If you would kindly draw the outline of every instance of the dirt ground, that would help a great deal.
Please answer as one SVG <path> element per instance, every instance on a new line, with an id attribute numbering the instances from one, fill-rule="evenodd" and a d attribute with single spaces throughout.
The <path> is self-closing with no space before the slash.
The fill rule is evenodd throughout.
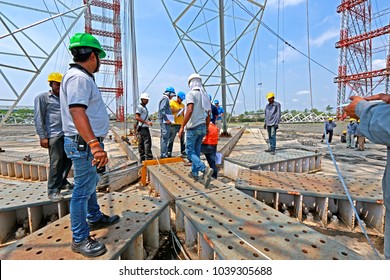
<path id="1" fill-rule="evenodd" d="M 354 149 L 347 149 L 346 144 L 340 142 L 340 137 L 342 130 L 346 128 L 347 123 L 337 122 L 337 126 L 334 133 L 334 140 L 329 147 L 320 141 L 323 131 L 323 123 L 311 124 L 312 123 L 303 124 L 281 124 L 277 134 L 277 145 L 278 149 L 289 148 L 295 148 L 310 151 L 320 152 L 323 156 L 322 165 L 322 171 L 316 173 L 324 176 L 337 175 L 334 163 L 331 159 L 330 154 L 330 150 L 334 155 L 338 166 L 342 175 L 346 178 L 351 176 L 371 178 L 381 180 L 386 162 L 386 147 L 374 144 L 366 140 L 366 147 L 365 151 L 358 151 Z M 37 136 L 33 125 L 8 125 L 0 128 L 0 148 L 6 150 L 23 151 L 27 154 L 34 151 L 45 152 L 39 145 L 39 140 Z M 259 149 L 264 149 L 267 147 L 266 138 L 266 131 L 262 128 L 263 124 L 254 124 L 250 124 L 232 152 L 231 156 L 244 153 L 253 153 Z M 336 231 L 317 227 L 312 227 L 316 230 L 324 234 L 331 236 L 349 248 L 354 250 L 370 259 L 376 259 L 372 249 L 369 244 L 364 235 L 357 233 L 352 233 Z M 177 259 L 177 255 L 178 247 L 174 246 L 172 235 L 167 235 L 159 251 L 156 255 L 156 259 Z M 122 191 L 142 195 L 149 195 L 149 188 L 140 186 L 139 181 L 124 188 Z M 371 241 L 381 257 L 383 258 L 383 237 L 379 236 L 370 236 Z M 153 136 L 153 153 L 158 155 L 159 151 L 159 138 Z M 235 184 L 231 180 L 223 176 L 223 169 L 220 170 L 220 179 L 228 183 Z M 112 142 L 107 143 L 108 148 L 116 143 Z M 179 145 L 174 145 L 175 150 Z M 115 150 L 115 146 L 110 148 Z M 235 123 L 230 126 L 236 126 Z"/>

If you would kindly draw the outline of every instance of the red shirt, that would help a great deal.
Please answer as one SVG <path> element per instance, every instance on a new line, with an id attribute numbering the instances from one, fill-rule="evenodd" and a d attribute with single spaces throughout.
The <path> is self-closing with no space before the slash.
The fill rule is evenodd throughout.
<path id="1" fill-rule="evenodd" d="M 218 136 L 219 138 L 218 130 L 217 126 L 210 122 L 208 129 L 208 133 L 203 140 L 202 144 L 213 145 L 217 145 L 218 143 Z"/>

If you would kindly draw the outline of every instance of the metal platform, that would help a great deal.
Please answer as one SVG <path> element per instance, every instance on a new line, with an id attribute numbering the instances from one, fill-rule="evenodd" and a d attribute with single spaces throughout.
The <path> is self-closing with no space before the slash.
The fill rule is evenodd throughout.
<path id="1" fill-rule="evenodd" d="M 357 221 L 341 182 L 338 177 L 315 174 L 303 174 L 280 172 L 258 171 L 241 169 L 238 173 L 238 177 L 236 181 L 236 188 L 241 190 L 260 201 L 262 201 L 280 211 L 288 211 L 287 214 L 296 217 L 300 221 L 305 221 L 312 222 L 308 213 L 312 214 L 318 225 L 338 229 L 350 231 L 360 231 Z M 383 235 L 385 218 L 385 209 L 383 203 L 383 196 L 381 184 L 381 179 L 363 178 L 356 177 L 344 179 L 354 204 L 360 215 L 359 217 L 364 221 L 367 226 L 367 230 L 372 234 Z M 334 215 L 344 223 L 335 223 Z"/>
<path id="2" fill-rule="evenodd" d="M 217 180 L 213 180 L 209 188 L 205 189 L 204 186 L 188 177 L 189 167 L 177 164 L 164 164 L 166 165 L 148 167 L 150 179 L 150 184 L 157 194 L 171 201 L 171 207 L 175 214 L 175 228 L 177 232 L 184 232 L 185 238 L 185 248 L 199 259 L 225 259 L 229 260 L 250 259 L 254 260 L 271 259 L 362 259 L 362 256 L 338 243 L 332 239 L 315 231 L 293 219 L 281 214 L 276 210 L 236 189 Z"/>
<path id="3" fill-rule="evenodd" d="M 239 168 L 243 168 L 255 170 L 274 171 L 304 173 L 315 172 L 321 170 L 321 163 L 322 155 L 318 153 L 300 150 L 290 149 L 285 149 L 281 150 L 277 150 L 275 155 L 262 151 L 252 154 L 244 154 L 239 156 L 224 158 L 224 175 L 235 180 L 237 177 Z"/>
<path id="4" fill-rule="evenodd" d="M 12 151 L 8 150 L 5 152 L 0 154 L 0 176 L 7 178 L 13 178 L 21 180 L 34 181 L 46 181 L 49 173 L 49 162 L 47 153 L 31 153 L 27 154 L 19 151 Z M 22 160 L 27 156 L 30 156 L 31 161 Z"/>
<path id="5" fill-rule="evenodd" d="M 141 260 L 146 257 L 144 251 L 156 250 L 159 246 L 159 231 L 168 231 L 170 228 L 170 223 L 168 206 L 168 202 L 160 199 L 145 197 L 141 197 L 123 193 L 109 193 L 99 199 L 99 204 L 102 212 L 108 215 L 118 214 L 121 218 L 118 223 L 109 227 L 92 232 L 93 236 L 98 240 L 104 242 L 107 248 L 107 252 L 103 255 L 94 259 L 136 259 Z M 30 260 L 68 260 L 89 259 L 79 254 L 75 253 L 71 251 L 72 234 L 70 228 L 70 217 L 67 215 L 59 220 L 0 250 L 0 259 L 5 260 L 17 260 L 21 259 Z"/>
<path id="6" fill-rule="evenodd" d="M 24 221 L 28 220 L 28 226 L 27 233 L 31 233 L 36 231 L 42 226 L 42 222 L 52 215 L 61 218 L 69 213 L 69 201 L 71 197 L 71 191 L 63 191 L 64 200 L 57 202 L 51 202 L 47 197 L 47 182 L 33 182 L 29 183 L 25 182 L 20 182 L 8 180 L 6 183 L 0 185 L 0 243 L 5 242 L 8 237 L 19 227 L 23 225 Z"/>

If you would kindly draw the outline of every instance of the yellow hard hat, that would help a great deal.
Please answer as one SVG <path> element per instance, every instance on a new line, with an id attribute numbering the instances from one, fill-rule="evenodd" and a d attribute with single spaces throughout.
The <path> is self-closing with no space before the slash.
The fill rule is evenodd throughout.
<path id="1" fill-rule="evenodd" d="M 331 117 L 329 117 L 328 120 L 331 121 L 334 119 Z"/>
<path id="2" fill-rule="evenodd" d="M 350 118 L 350 121 L 355 121 L 357 119 L 353 118 Z"/>
<path id="3" fill-rule="evenodd" d="M 275 95 L 273 92 L 269 92 L 268 94 L 267 92 L 266 99 L 269 99 L 276 96 Z"/>
<path id="4" fill-rule="evenodd" d="M 345 134 L 348 132 L 345 130 L 343 130 L 342 133 Z"/>
<path id="5" fill-rule="evenodd" d="M 55 72 L 53 72 L 49 74 L 48 78 L 48 82 L 57 82 L 61 83 L 63 75 L 61 73 Z"/>
<path id="6" fill-rule="evenodd" d="M 356 121 L 358 122 L 359 123 L 360 123 L 360 119 Z"/>

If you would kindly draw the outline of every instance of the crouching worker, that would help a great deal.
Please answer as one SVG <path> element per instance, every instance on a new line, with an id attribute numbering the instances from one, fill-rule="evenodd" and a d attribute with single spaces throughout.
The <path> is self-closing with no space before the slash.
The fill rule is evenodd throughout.
<path id="1" fill-rule="evenodd" d="M 218 169 L 216 166 L 216 157 L 219 131 L 217 126 L 211 122 L 210 123 L 206 135 L 202 142 L 201 149 L 201 153 L 203 153 L 206 157 L 208 163 L 210 167 L 213 171 L 212 177 L 216 179 L 217 179 Z"/>

